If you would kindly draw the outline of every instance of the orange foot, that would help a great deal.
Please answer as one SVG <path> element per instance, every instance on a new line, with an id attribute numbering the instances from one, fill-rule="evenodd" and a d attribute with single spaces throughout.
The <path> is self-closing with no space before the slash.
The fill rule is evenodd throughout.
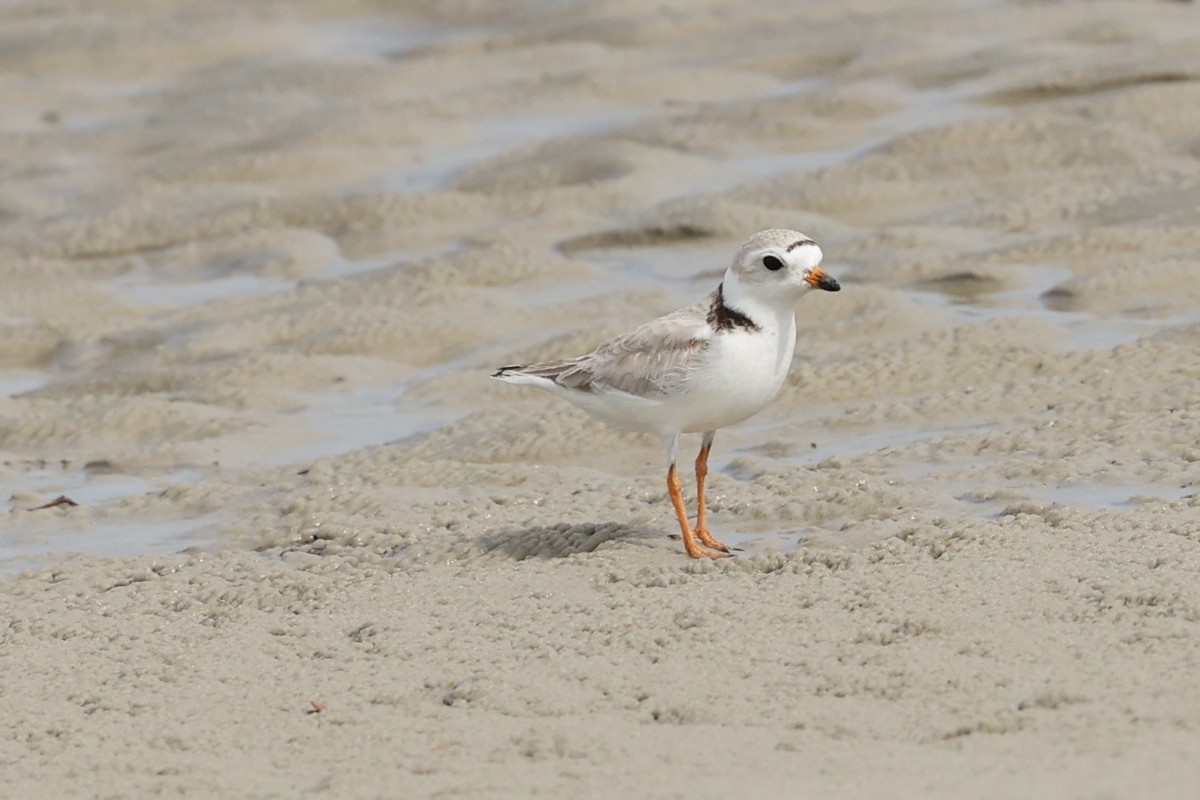
<path id="1" fill-rule="evenodd" d="M 687 547 L 688 543 L 685 539 L 685 548 L 689 556 L 693 558 L 699 558 L 718 559 L 731 557 L 730 552 L 717 552 L 701 546 L 694 542 L 691 547 Z"/>
<path id="2" fill-rule="evenodd" d="M 730 551 L 730 547 L 714 537 L 706 526 L 702 527 L 698 526 L 695 530 L 695 534 L 702 544 L 709 548 L 728 554 Z"/>
<path id="3" fill-rule="evenodd" d="M 714 552 L 703 546 L 693 537 L 690 548 L 686 540 L 684 542 L 685 549 L 690 557 L 697 558 L 710 558 L 715 559 L 729 557 L 733 556 L 732 547 L 725 551 Z M 670 538 L 678 541 L 684 538 L 679 534 L 672 534 Z"/>

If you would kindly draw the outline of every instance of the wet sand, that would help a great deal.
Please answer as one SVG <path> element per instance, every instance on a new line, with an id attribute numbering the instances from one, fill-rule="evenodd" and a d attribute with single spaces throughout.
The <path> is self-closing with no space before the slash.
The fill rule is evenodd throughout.
<path id="1" fill-rule="evenodd" d="M 0 12 L 0 172 L 0 447 L 4 708 L 0 777 L 14 796 L 479 797 L 1196 797 L 1200 789 L 1200 224 L 1200 27 L 1189 4 L 864 2 L 785 10 L 710 3 L 619 2 L 599 4 L 415 5 L 404 18 L 375 2 L 184 4 L 13 5 Z M 495 365 L 576 353 L 711 291 L 740 241 L 762 227 L 794 227 L 817 239 L 844 291 L 802 301 L 796 362 L 776 404 L 716 438 L 709 502 L 714 530 L 744 550 L 722 563 L 688 562 L 676 540 L 659 441 L 609 430 L 552 396 L 487 380 Z"/>

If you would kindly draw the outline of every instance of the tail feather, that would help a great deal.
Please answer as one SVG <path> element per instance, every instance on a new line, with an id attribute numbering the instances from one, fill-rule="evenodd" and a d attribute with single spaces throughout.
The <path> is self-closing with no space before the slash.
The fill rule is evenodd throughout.
<path id="1" fill-rule="evenodd" d="M 537 365 L 510 365 L 501 368 L 490 375 L 494 379 L 516 385 L 531 385 L 543 388 L 549 388 L 553 386 L 553 378 L 540 375 L 530 368 Z"/>
<path id="2" fill-rule="evenodd" d="M 565 370 L 569 370 L 575 362 L 567 361 L 555 361 L 521 365 L 510 365 L 501 368 L 491 375 L 492 378 L 516 385 L 531 385 L 546 389 L 564 388 L 561 379 Z"/>

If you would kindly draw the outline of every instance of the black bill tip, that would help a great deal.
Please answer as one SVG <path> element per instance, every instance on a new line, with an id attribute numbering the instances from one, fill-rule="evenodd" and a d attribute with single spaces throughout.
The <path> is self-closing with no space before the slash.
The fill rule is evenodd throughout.
<path id="1" fill-rule="evenodd" d="M 840 285 L 837 280 L 827 275 L 823 275 L 815 286 L 823 291 L 836 292 L 840 291 Z"/>

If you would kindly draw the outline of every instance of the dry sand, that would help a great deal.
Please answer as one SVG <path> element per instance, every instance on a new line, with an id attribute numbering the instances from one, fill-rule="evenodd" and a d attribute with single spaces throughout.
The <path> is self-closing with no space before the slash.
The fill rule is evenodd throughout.
<path id="1" fill-rule="evenodd" d="M 1200 785 L 1200 24 L 1190 3 L 723 3 L 412 3 L 403 17 L 382 2 L 9 2 L 0 9 L 0 446 L 8 509 L 3 515 L 0 782 L 7 797 L 928 797 L 1197 798 Z M 746 549 L 723 563 L 689 563 L 675 541 L 659 442 L 609 431 L 554 397 L 487 381 L 495 364 L 581 352 L 629 326 L 707 293 L 745 235 L 770 226 L 796 227 L 820 241 L 845 291 L 801 303 L 797 359 L 779 402 L 751 422 L 718 435 L 710 497 L 714 528 Z M 63 494 L 80 504 L 33 510 Z"/>

